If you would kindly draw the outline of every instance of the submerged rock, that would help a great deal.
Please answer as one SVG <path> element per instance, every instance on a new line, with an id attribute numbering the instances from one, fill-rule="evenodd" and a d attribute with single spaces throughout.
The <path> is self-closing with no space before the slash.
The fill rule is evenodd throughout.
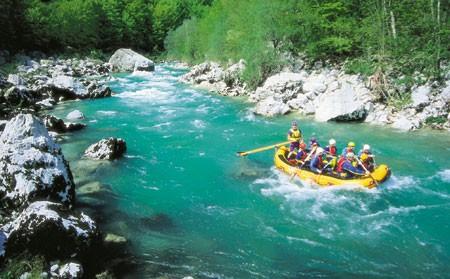
<path id="1" fill-rule="evenodd" d="M 80 119 L 80 120 L 85 118 L 84 114 L 80 111 L 78 110 L 74 110 L 67 114 L 66 118 L 70 120 L 75 120 Z"/>
<path id="2" fill-rule="evenodd" d="M 84 154 L 86 157 L 91 158 L 97 160 L 113 160 L 118 158 L 122 156 L 126 151 L 126 143 L 123 139 L 119 138 L 111 138 L 113 137 L 107 139 L 103 139 L 96 143 L 90 146 L 86 150 Z"/>
<path id="3" fill-rule="evenodd" d="M 141 218 L 140 220 L 142 225 L 149 229 L 157 231 L 161 231 L 174 228 L 174 224 L 171 218 L 166 214 L 162 213 L 158 213 L 153 215 L 149 217 Z"/>
<path id="4" fill-rule="evenodd" d="M 32 253 L 38 253 L 49 258 L 65 258 L 85 251 L 90 248 L 93 243 L 98 240 L 99 234 L 95 222 L 88 216 L 83 213 L 76 214 L 72 212 L 66 207 L 61 204 L 47 201 L 38 201 L 31 204 L 24 210 L 15 219 L 1 228 L 7 236 L 7 241 L 6 254 L 9 256 L 16 255 L 22 252 L 26 249 Z"/>
<path id="5" fill-rule="evenodd" d="M 8 207 L 12 209 L 25 205 L 39 198 L 48 198 L 69 205 L 73 203 L 75 196 L 74 185 L 72 175 L 67 162 L 64 158 L 60 146 L 56 144 L 49 134 L 43 123 L 37 118 L 29 114 L 20 114 L 7 123 L 4 131 L 0 137 L 0 203 L 4 208 Z"/>
<path id="6" fill-rule="evenodd" d="M 109 62 L 112 66 L 114 71 L 118 71 L 129 72 L 137 70 L 140 71 L 154 71 L 154 65 L 153 61 L 134 51 L 130 49 L 121 48 L 116 51 L 110 58 Z"/>

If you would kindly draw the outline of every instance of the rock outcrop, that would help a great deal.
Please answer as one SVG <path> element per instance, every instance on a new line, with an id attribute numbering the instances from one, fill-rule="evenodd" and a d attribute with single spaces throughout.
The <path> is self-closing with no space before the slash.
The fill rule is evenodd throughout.
<path id="1" fill-rule="evenodd" d="M 121 157 L 126 151 L 126 144 L 124 140 L 120 138 L 114 138 L 112 137 L 107 139 L 103 139 L 87 148 L 84 154 L 86 157 L 97 160 L 113 160 Z"/>
<path id="2" fill-rule="evenodd" d="M 8 122 L 0 138 L 0 203 L 4 209 L 14 210 L 22 207 L 38 199 L 47 198 L 68 205 L 73 204 L 75 196 L 74 184 L 72 174 L 60 148 L 49 135 L 47 130 L 41 120 L 29 114 L 20 114 Z"/>
<path id="3" fill-rule="evenodd" d="M 7 237 L 6 256 L 11 256 L 16 255 L 22 252 L 26 249 L 31 252 L 40 254 L 50 258 L 65 258 L 76 255 L 85 251 L 99 238 L 99 234 L 95 222 L 88 216 L 83 213 L 78 214 L 71 211 L 66 207 L 61 204 L 47 201 L 37 201 L 32 203 L 25 209 L 11 222 L 3 226 L 2 229 Z"/>
<path id="4" fill-rule="evenodd" d="M 20 60 L 22 64 L 17 67 L 17 73 L 8 75 L 8 80 L 0 77 L 0 117 L 10 118 L 19 113 L 31 113 L 35 114 L 44 109 L 50 109 L 57 103 L 64 100 L 87 99 L 109 97 L 112 93 L 110 88 L 105 85 L 105 81 L 99 79 L 106 77 L 111 70 L 111 65 L 96 60 L 88 59 L 83 60 L 75 59 L 41 59 L 40 62 L 35 61 L 28 57 L 23 56 Z"/>
<path id="5" fill-rule="evenodd" d="M 191 71 L 184 75 L 181 80 L 218 93 L 222 95 L 231 96 L 248 95 L 248 101 L 255 103 L 254 113 L 270 117 L 296 111 L 306 115 L 313 115 L 316 121 L 364 121 L 370 123 L 384 125 L 390 125 L 394 128 L 405 130 L 412 130 L 427 126 L 437 129 L 450 129 L 450 74 L 447 75 L 447 81 L 443 86 L 436 82 L 431 82 L 409 88 L 402 84 L 388 90 L 401 91 L 404 97 L 411 93 L 411 103 L 401 108 L 398 108 L 381 102 L 374 89 L 371 79 L 367 80 L 358 74 L 346 74 L 342 66 L 324 66 L 322 62 L 307 66 L 301 57 L 287 59 L 294 62 L 284 67 L 282 72 L 274 74 L 266 79 L 264 83 L 253 91 L 246 90 L 246 85 L 239 79 L 246 64 L 243 60 L 225 70 L 216 62 L 206 62 L 192 67 Z"/>
<path id="6" fill-rule="evenodd" d="M 154 65 L 153 61 L 134 51 L 130 49 L 121 48 L 121 49 L 116 50 L 114 54 L 110 58 L 109 62 L 112 66 L 113 70 L 119 72 L 145 71 L 154 71 Z"/>
<path id="7" fill-rule="evenodd" d="M 192 84 L 211 91 L 215 91 L 224 96 L 240 96 L 246 94 L 246 85 L 240 78 L 240 76 L 245 69 L 245 60 L 241 60 L 237 63 L 232 65 L 223 71 L 222 67 L 218 63 L 212 62 L 206 62 L 192 67 L 191 71 L 184 75 L 181 79 L 181 81 Z"/>

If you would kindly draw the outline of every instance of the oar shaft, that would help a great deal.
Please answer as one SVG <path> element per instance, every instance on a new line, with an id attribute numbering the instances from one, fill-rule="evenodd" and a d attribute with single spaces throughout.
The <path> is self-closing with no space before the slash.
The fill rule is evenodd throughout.
<path id="1" fill-rule="evenodd" d="M 366 171 L 378 187 L 378 185 L 379 185 L 377 181 L 367 169 L 361 161 L 356 157 L 356 159 L 358 163 L 359 164 L 360 164 L 362 168 Z"/>
<path id="2" fill-rule="evenodd" d="M 255 149 L 243 152 L 237 152 L 237 155 L 240 156 L 247 156 L 247 155 L 256 153 L 268 150 L 285 145 L 290 143 L 290 141 L 286 141 L 286 142 L 279 143 L 272 145 Z"/>

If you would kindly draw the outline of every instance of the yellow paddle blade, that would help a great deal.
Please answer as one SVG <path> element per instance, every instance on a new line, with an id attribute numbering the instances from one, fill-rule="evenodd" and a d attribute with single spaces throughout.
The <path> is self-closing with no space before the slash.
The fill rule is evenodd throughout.
<path id="1" fill-rule="evenodd" d="M 268 146 L 262 147 L 255 149 L 247 151 L 243 151 L 237 152 L 237 156 L 247 156 L 247 155 L 256 153 L 264 151 L 278 147 L 285 145 L 290 143 L 290 141 L 286 141 L 286 142 L 279 143 Z"/>

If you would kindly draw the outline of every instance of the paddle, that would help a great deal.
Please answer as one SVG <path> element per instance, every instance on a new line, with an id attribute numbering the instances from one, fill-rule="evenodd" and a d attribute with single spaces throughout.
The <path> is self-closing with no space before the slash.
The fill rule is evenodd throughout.
<path id="1" fill-rule="evenodd" d="M 286 141 L 286 142 L 279 143 L 272 145 L 251 150 L 242 152 L 241 151 L 236 154 L 238 156 L 246 156 L 250 154 L 256 153 L 268 150 L 282 146 L 290 143 L 290 141 Z"/>
<path id="2" fill-rule="evenodd" d="M 300 169 L 305 165 L 306 161 L 308 161 L 309 160 L 311 156 L 317 148 L 317 145 L 316 148 L 315 146 L 307 156 L 299 168 Z M 295 170 L 294 172 L 289 179 L 289 181 L 293 181 L 292 180 L 296 175 L 297 172 Z"/>
<path id="3" fill-rule="evenodd" d="M 372 178 L 376 185 L 376 186 L 380 186 L 379 185 L 377 181 L 367 169 L 359 159 L 359 158 L 355 156 L 356 159 L 359 165 L 363 166 L 362 167 L 370 177 L 371 178 Z"/>

